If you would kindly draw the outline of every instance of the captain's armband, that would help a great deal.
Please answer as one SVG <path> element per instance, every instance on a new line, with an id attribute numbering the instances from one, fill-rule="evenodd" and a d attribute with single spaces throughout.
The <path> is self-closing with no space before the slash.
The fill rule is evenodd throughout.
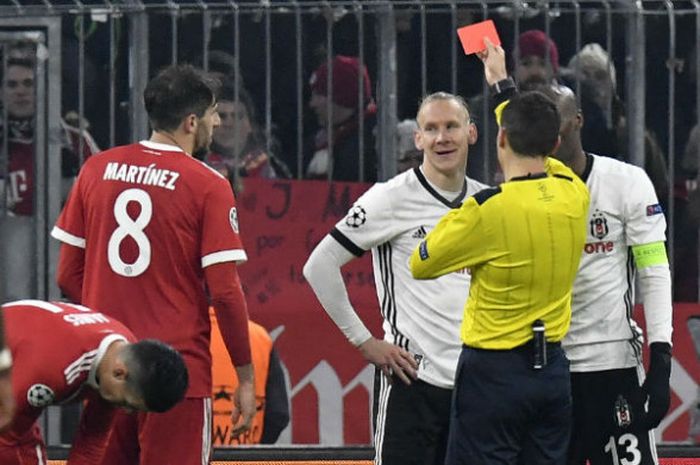
<path id="1" fill-rule="evenodd" d="M 636 266 L 640 270 L 653 265 L 668 265 L 668 260 L 664 241 L 655 242 L 641 245 L 631 246 Z"/>

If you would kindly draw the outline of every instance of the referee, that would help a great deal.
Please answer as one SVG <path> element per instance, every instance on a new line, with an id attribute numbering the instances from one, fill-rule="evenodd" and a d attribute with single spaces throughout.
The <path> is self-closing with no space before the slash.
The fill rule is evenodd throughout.
<path id="1" fill-rule="evenodd" d="M 458 365 L 452 409 L 446 465 L 499 464 L 565 464 L 571 424 L 571 398 L 568 360 L 559 344 L 570 324 L 572 287 L 585 241 L 589 196 L 585 185 L 571 170 L 558 161 L 548 157 L 558 146 L 560 118 L 555 104 L 540 92 L 515 93 L 514 84 L 507 78 L 502 49 L 487 42 L 488 49 L 480 55 L 484 62 L 486 79 L 503 102 L 496 107 L 498 123 L 497 154 L 506 181 L 498 187 L 481 191 L 446 215 L 413 253 L 410 260 L 413 276 L 418 279 L 429 279 L 466 269 L 471 271 L 472 281 L 461 327 L 463 346 Z"/>

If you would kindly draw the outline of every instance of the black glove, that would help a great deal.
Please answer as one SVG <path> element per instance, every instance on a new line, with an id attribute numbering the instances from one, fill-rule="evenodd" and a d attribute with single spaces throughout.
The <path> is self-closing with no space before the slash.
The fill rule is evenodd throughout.
<path id="1" fill-rule="evenodd" d="M 655 342 L 650 345 L 650 360 L 649 369 L 644 382 L 641 387 L 642 398 L 645 403 L 648 398 L 648 408 L 645 414 L 639 419 L 639 424 L 648 430 L 656 428 L 659 424 L 669 409 L 670 403 L 671 344 L 659 342 Z"/>

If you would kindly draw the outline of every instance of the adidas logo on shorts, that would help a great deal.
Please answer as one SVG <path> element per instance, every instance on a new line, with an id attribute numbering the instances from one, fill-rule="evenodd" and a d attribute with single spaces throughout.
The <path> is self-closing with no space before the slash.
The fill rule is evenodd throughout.
<path id="1" fill-rule="evenodd" d="M 424 227 L 425 226 L 422 226 L 416 230 L 412 235 L 412 238 L 415 238 L 422 239 L 426 237 L 427 233 Z"/>

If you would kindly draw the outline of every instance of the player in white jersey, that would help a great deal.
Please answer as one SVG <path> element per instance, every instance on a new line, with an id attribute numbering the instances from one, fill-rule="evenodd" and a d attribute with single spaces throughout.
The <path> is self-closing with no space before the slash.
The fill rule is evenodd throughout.
<path id="1" fill-rule="evenodd" d="M 641 168 L 611 158 L 585 153 L 579 135 L 584 120 L 571 90 L 562 86 L 551 93 L 557 102 L 561 117 L 560 146 L 555 156 L 571 167 L 586 183 L 590 193 L 589 225 L 587 239 L 573 290 L 571 327 L 563 342 L 570 363 L 574 417 L 574 424 L 569 451 L 569 465 L 584 465 L 588 459 L 591 465 L 616 465 L 620 463 L 643 465 L 658 463 L 652 430 L 659 424 L 670 404 L 670 373 L 672 318 L 671 278 L 665 247 L 665 219 L 650 179 Z M 632 318 L 636 276 L 642 297 L 651 356 L 649 370 L 645 378 L 641 360 L 642 332 Z"/>
<path id="2" fill-rule="evenodd" d="M 421 166 L 398 175 L 386 182 L 376 184 L 358 199 L 348 213 L 313 251 L 304 268 L 304 274 L 325 309 L 350 342 L 360 350 L 366 359 L 381 369 L 375 438 L 375 464 L 443 464 L 449 421 L 449 411 L 456 366 L 461 347 L 458 330 L 469 288 L 470 276 L 465 270 L 435 280 L 417 281 L 412 278 L 408 263 L 409 256 L 443 215 L 453 208 L 459 207 L 464 199 L 488 186 L 465 177 L 468 149 L 477 139 L 476 127 L 471 123 L 467 106 L 460 97 L 441 92 L 425 97 L 419 109 L 417 119 L 419 127 L 415 136 L 416 147 L 425 153 Z M 350 303 L 340 272 L 342 266 L 371 248 L 372 253 L 375 284 L 383 318 L 384 341 L 375 339 L 360 319 Z"/>

